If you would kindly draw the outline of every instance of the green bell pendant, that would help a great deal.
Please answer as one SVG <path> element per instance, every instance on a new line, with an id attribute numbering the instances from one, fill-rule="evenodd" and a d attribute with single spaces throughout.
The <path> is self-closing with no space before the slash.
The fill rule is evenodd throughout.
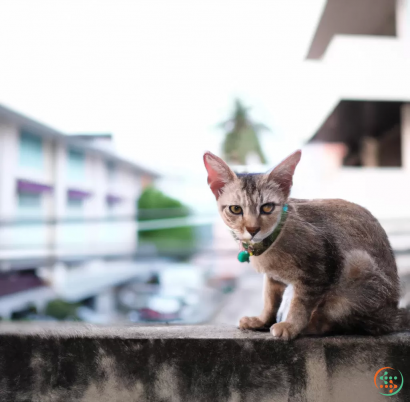
<path id="1" fill-rule="evenodd" d="M 248 251 L 242 251 L 238 254 L 238 258 L 239 262 L 243 263 L 244 262 L 249 262 L 250 258 L 249 260 L 250 255 Z"/>

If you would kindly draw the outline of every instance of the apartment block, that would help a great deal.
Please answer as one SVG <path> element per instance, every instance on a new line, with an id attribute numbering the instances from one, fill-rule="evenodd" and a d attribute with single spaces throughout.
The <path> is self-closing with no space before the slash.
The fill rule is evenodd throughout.
<path id="1" fill-rule="evenodd" d="M 155 173 L 117 156 L 113 150 L 110 135 L 67 135 L 1 105 L 0 108 L 0 317 L 10 318 L 12 314 L 33 305 L 40 311 L 48 301 L 57 297 L 73 302 L 93 298 L 97 309 L 108 311 L 107 303 L 112 303 L 112 288 L 135 276 L 136 269 L 134 259 L 137 243 L 136 203 L 144 184 L 152 181 L 157 177 Z"/>

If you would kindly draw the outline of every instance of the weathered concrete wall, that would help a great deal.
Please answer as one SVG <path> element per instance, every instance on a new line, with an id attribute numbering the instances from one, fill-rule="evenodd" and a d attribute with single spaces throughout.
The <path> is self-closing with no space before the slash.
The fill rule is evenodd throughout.
<path id="1" fill-rule="evenodd" d="M 387 400 L 374 385 L 374 376 L 378 369 L 388 366 L 400 370 L 404 378 L 403 388 L 397 395 L 390 397 L 389 401 L 410 401 L 410 333 L 404 333 L 381 337 L 344 337 L 302 338 L 292 342 L 274 340 L 269 333 L 242 332 L 233 327 L 208 326 L 114 327 L 98 327 L 86 325 L 60 325 L 36 326 L 29 324 L 0 324 L 0 401 L 5 402 L 39 402 L 82 401 L 115 402 L 170 401 L 255 402 L 271 401 L 312 402 L 374 402 Z"/>

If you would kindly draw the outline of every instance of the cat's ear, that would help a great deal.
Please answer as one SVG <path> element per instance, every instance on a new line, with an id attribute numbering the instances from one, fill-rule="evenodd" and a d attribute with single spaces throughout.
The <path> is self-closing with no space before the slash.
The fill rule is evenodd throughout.
<path id="1" fill-rule="evenodd" d="M 293 183 L 292 179 L 297 165 L 301 158 L 301 149 L 292 154 L 284 160 L 269 173 L 269 179 L 275 181 L 279 186 L 284 195 L 288 197 Z"/>
<path id="2" fill-rule="evenodd" d="M 217 200 L 221 193 L 222 188 L 228 183 L 236 179 L 236 175 L 235 174 L 222 159 L 218 157 L 210 152 L 206 152 L 204 155 L 204 163 L 208 173 L 208 183 Z"/>

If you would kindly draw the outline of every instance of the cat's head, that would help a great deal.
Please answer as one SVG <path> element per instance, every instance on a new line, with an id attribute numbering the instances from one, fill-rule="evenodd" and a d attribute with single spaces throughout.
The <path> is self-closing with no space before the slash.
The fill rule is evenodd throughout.
<path id="1" fill-rule="evenodd" d="M 287 202 L 292 184 L 292 180 L 295 169 L 301 157 L 301 150 L 292 154 L 277 166 L 270 173 L 262 174 L 235 174 L 222 159 L 209 152 L 204 153 L 204 161 L 208 174 L 208 183 L 217 200 L 219 212 L 224 221 L 238 239 L 244 241 L 260 242 L 272 233 L 279 222 L 283 205 Z"/>

